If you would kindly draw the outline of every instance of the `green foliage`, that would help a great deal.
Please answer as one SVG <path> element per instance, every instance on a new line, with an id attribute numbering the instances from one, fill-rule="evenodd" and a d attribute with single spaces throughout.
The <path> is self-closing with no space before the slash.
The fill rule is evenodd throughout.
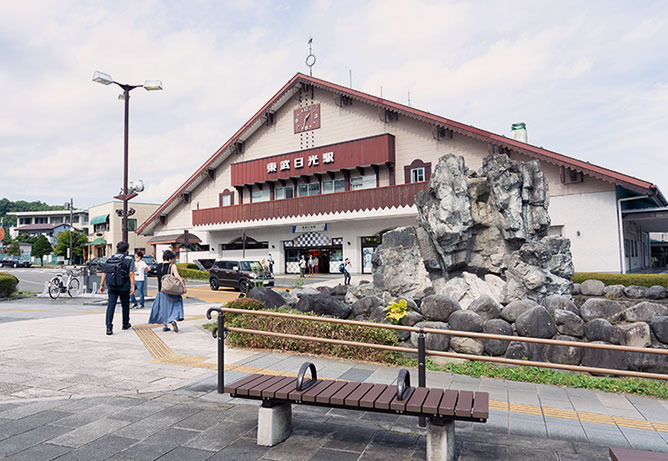
<path id="1" fill-rule="evenodd" d="M 301 273 L 298 278 L 295 281 L 293 285 L 293 288 L 296 289 L 302 289 L 304 285 L 305 279 L 305 278 Z"/>
<path id="2" fill-rule="evenodd" d="M 15 292 L 18 285 L 19 281 L 16 277 L 8 273 L 0 272 L 0 298 L 6 298 L 10 296 Z"/>
<path id="3" fill-rule="evenodd" d="M 177 268 L 180 272 L 183 269 L 199 270 L 198 266 L 196 264 L 192 263 L 176 263 Z"/>
<path id="4" fill-rule="evenodd" d="M 186 268 L 180 267 L 182 265 L 177 263 L 177 267 L 179 274 L 182 278 L 196 280 L 209 280 L 209 272 Z"/>
<path id="5" fill-rule="evenodd" d="M 387 313 L 386 318 L 392 320 L 395 325 L 398 325 L 405 316 L 407 311 L 407 304 L 406 300 L 402 299 L 397 302 L 392 302 L 389 306 L 384 309 Z"/>
<path id="6" fill-rule="evenodd" d="M 9 227 L 3 226 L 5 233 L 3 238 L 1 241 L 7 244 L 11 243 L 12 239 L 10 236 L 10 231 Z"/>
<path id="7" fill-rule="evenodd" d="M 73 255 L 76 257 L 82 257 L 83 253 L 83 249 L 88 243 L 88 238 L 85 234 L 74 231 L 72 231 L 72 239 Z M 56 246 L 54 250 L 55 254 L 62 256 L 67 256 L 70 238 L 70 230 L 58 233 L 56 240 Z"/>
<path id="8" fill-rule="evenodd" d="M 40 258 L 41 265 L 43 265 L 43 256 L 50 254 L 53 250 L 51 245 L 46 236 L 42 234 L 42 235 L 38 236 L 35 242 L 32 247 L 31 254 L 34 257 Z"/>
<path id="9" fill-rule="evenodd" d="M 11 201 L 3 197 L 0 201 L 0 218 L 4 218 L 4 224 L 11 227 L 16 225 L 16 216 L 7 216 L 7 212 L 36 211 L 42 211 L 61 210 L 65 208 L 62 206 L 52 206 L 39 201 L 30 202 L 22 201 Z"/>
<path id="10" fill-rule="evenodd" d="M 573 275 L 572 280 L 575 283 L 581 283 L 586 280 L 591 279 L 599 280 L 603 282 L 607 285 L 622 285 L 627 286 L 636 285 L 648 287 L 656 285 L 660 285 L 668 289 L 668 274 L 629 274 L 607 273 L 583 272 L 578 272 Z"/>
<path id="11" fill-rule="evenodd" d="M 20 256 L 21 254 L 19 243 L 20 242 L 14 241 L 12 241 L 8 248 L 7 253 L 8 256 Z"/>
<path id="12" fill-rule="evenodd" d="M 27 243 L 32 245 L 37 241 L 38 237 L 39 236 L 31 236 L 27 234 L 23 233 L 25 234 L 19 234 L 16 238 L 15 240 L 22 243 Z"/>

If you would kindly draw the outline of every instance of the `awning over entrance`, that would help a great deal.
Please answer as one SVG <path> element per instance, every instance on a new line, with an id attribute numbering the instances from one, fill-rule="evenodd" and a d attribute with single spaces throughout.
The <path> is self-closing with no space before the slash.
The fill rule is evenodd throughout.
<path id="1" fill-rule="evenodd" d="M 660 208 L 632 209 L 633 210 L 622 210 L 623 216 L 625 221 L 632 221 L 640 226 L 644 232 L 668 232 L 668 207 L 662 207 Z"/>
<path id="2" fill-rule="evenodd" d="M 185 244 L 185 236 L 184 232 L 179 234 L 170 234 L 155 236 L 150 239 L 147 243 L 152 245 L 163 244 Z M 201 239 L 195 235 L 189 232 L 188 237 L 188 244 L 201 243 Z"/>
<path id="3" fill-rule="evenodd" d="M 90 245 L 106 245 L 107 242 L 103 239 L 103 238 L 99 237 L 97 238 L 91 242 L 90 241 Z"/>
<path id="4" fill-rule="evenodd" d="M 90 224 L 91 225 L 101 224 L 106 223 L 109 217 L 109 214 L 103 214 L 105 215 L 100 215 L 95 217 L 91 219 Z"/>

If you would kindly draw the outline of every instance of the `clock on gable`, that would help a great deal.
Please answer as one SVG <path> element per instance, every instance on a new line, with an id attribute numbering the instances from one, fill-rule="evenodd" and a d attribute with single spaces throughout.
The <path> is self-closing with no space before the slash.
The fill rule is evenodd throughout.
<path id="1" fill-rule="evenodd" d="M 320 113 L 320 104 L 314 104 L 312 105 L 298 108 L 294 110 L 294 134 L 299 133 L 320 128 L 321 124 Z"/>

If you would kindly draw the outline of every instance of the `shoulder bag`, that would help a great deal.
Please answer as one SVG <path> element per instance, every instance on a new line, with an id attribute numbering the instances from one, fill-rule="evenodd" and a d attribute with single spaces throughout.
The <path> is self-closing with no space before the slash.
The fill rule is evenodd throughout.
<path id="1" fill-rule="evenodd" d="M 171 267 L 171 263 L 167 273 L 161 277 L 161 291 L 166 294 L 178 296 L 182 295 L 184 291 L 181 283 L 178 278 L 171 274 L 172 265 Z"/>

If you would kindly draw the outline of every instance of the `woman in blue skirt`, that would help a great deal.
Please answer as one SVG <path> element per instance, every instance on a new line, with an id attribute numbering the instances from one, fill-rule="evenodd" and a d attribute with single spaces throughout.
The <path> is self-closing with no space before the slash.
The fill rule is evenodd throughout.
<path id="1" fill-rule="evenodd" d="M 157 268 L 158 288 L 158 292 L 154 301 L 149 319 L 149 323 L 154 324 L 163 324 L 163 331 L 170 331 L 170 323 L 176 333 L 179 331 L 177 321 L 182 321 L 184 318 L 184 314 L 182 297 L 178 295 L 171 295 L 162 292 L 162 284 L 161 280 L 164 275 L 170 274 L 176 277 L 183 286 L 183 293 L 186 293 L 185 283 L 179 274 L 175 263 L 175 253 L 167 249 L 163 254 L 163 263 L 159 264 Z"/>

